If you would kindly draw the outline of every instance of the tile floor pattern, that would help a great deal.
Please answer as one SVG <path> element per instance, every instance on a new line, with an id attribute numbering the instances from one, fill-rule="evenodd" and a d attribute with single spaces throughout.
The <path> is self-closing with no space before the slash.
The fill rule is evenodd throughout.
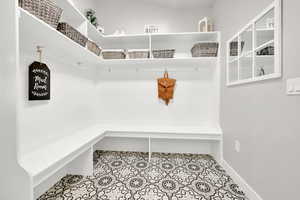
<path id="1" fill-rule="evenodd" d="M 153 153 L 151 163 L 147 163 L 148 153 L 120 152 L 116 152 L 96 151 L 94 157 L 94 176 L 85 177 L 76 175 L 68 175 L 55 185 L 47 192 L 37 199 L 40 200 L 248 200 L 245 195 L 226 173 L 218 163 L 210 155 L 178 154 Z"/>

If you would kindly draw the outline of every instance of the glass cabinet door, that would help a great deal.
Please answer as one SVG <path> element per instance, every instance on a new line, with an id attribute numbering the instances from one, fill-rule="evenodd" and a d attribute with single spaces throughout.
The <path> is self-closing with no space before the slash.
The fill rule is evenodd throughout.
<path id="1" fill-rule="evenodd" d="M 228 44 L 228 50 L 229 48 L 228 57 L 228 62 L 227 67 L 228 65 L 227 72 L 227 78 L 229 82 L 234 82 L 238 81 L 239 72 L 238 67 L 238 59 L 240 54 L 239 45 L 239 41 L 238 37 L 233 38 Z"/>
<path id="2" fill-rule="evenodd" d="M 238 32 L 234 38 L 228 41 L 227 78 L 227 85 L 234 85 L 246 83 L 268 79 L 281 77 L 281 19 L 281 0 L 276 0 L 261 13 L 248 23 L 242 30 Z"/>
<path id="3" fill-rule="evenodd" d="M 275 25 L 275 21 L 274 17 L 275 17 L 274 11 L 275 9 L 273 8 L 255 22 L 256 39 L 255 60 L 255 68 L 254 72 L 256 77 L 261 77 L 267 75 L 269 75 L 275 73 L 275 69 L 274 71 L 275 66 L 274 55 L 275 50 L 274 39 Z"/>
<path id="4" fill-rule="evenodd" d="M 242 56 L 246 55 L 250 53 L 252 53 L 253 49 L 253 27 L 251 24 L 250 26 L 246 28 L 247 29 L 243 31 L 240 35 L 240 44 L 241 54 Z"/>
<path id="5" fill-rule="evenodd" d="M 236 60 L 234 61 L 230 63 L 229 62 L 228 77 L 228 81 L 230 82 L 234 82 L 238 81 L 238 60 Z"/>
<path id="6" fill-rule="evenodd" d="M 234 38 L 229 44 L 229 61 L 231 62 L 237 59 L 239 54 L 238 41 L 238 37 Z"/>
<path id="7" fill-rule="evenodd" d="M 274 19 L 274 9 L 272 9 L 269 11 L 255 22 L 256 40 L 256 48 L 258 48 L 272 41 L 274 41 L 275 20 Z"/>
<path id="8" fill-rule="evenodd" d="M 240 42 L 241 56 L 239 59 L 239 80 L 243 80 L 248 79 L 253 77 L 253 25 L 250 25 L 250 26 L 244 29 L 245 30 L 241 32 L 239 39 Z"/>
<path id="9" fill-rule="evenodd" d="M 253 76 L 253 54 L 252 52 L 249 54 L 247 54 L 241 57 L 239 63 L 240 63 L 239 70 L 239 80 L 243 80 L 252 78 Z"/>

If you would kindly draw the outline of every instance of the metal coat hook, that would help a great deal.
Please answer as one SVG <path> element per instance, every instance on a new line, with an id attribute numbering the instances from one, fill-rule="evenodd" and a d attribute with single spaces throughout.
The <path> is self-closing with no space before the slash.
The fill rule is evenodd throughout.
<path id="1" fill-rule="evenodd" d="M 39 62 L 42 63 L 42 52 L 44 47 L 40 46 L 37 46 L 37 51 L 39 59 Z"/>

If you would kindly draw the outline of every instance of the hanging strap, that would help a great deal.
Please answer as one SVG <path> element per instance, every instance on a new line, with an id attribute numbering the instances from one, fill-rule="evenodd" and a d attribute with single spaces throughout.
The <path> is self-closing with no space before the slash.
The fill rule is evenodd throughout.
<path id="1" fill-rule="evenodd" d="M 37 51 L 39 59 L 39 63 L 41 64 L 42 62 L 42 47 L 41 46 L 37 46 Z"/>
<path id="2" fill-rule="evenodd" d="M 169 75 L 167 71 L 165 71 L 164 74 L 164 78 L 169 78 Z"/>

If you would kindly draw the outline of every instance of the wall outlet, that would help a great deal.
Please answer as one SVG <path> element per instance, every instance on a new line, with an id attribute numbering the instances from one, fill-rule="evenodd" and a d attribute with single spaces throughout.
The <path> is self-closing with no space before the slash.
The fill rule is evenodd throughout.
<path id="1" fill-rule="evenodd" d="M 237 140 L 235 140 L 235 151 L 239 153 L 240 151 L 240 142 Z"/>
<path id="2" fill-rule="evenodd" d="M 300 95 L 300 78 L 295 78 L 293 79 L 288 79 L 287 82 L 287 94 L 290 95 Z"/>

